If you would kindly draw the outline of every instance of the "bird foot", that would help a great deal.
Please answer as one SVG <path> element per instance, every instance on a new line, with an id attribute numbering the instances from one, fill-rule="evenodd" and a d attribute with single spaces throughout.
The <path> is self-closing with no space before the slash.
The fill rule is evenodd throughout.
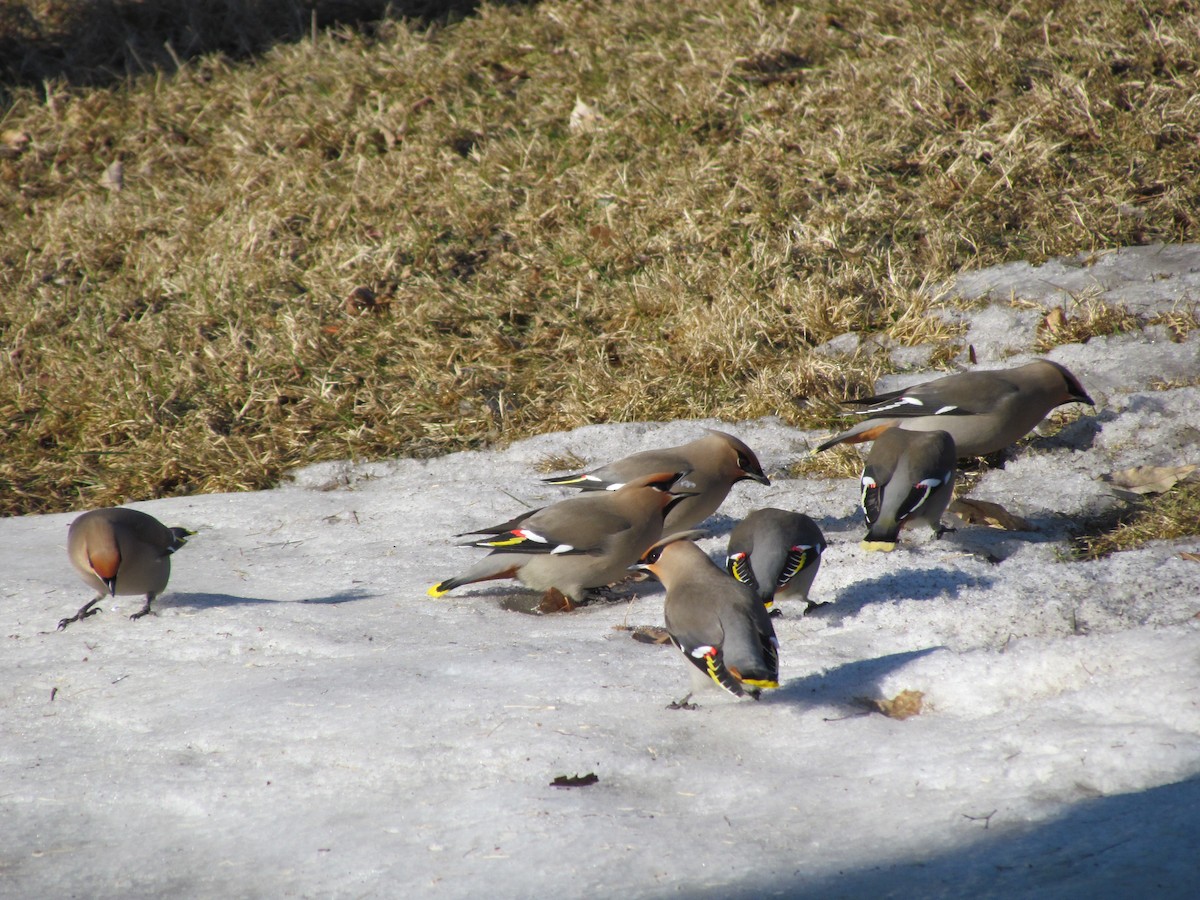
<path id="1" fill-rule="evenodd" d="M 100 608 L 97 607 L 93 608 L 81 610 L 78 613 L 71 617 L 61 619 L 58 623 L 57 630 L 62 631 L 71 623 L 87 618 L 100 612 Z"/>
<path id="2" fill-rule="evenodd" d="M 692 695 L 690 693 L 681 699 L 673 701 L 664 708 L 671 710 L 695 710 L 699 708 L 697 704 L 689 702 Z"/>
<path id="3" fill-rule="evenodd" d="M 935 539 L 940 539 L 945 533 L 956 533 L 958 529 L 940 525 L 934 530 Z"/>

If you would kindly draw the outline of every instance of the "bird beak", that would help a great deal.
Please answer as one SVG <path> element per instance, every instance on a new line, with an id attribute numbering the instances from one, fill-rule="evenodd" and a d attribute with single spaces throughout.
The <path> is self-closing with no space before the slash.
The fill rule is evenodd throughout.
<path id="1" fill-rule="evenodd" d="M 768 476 L 763 473 L 745 472 L 742 479 L 738 480 L 753 480 L 765 486 L 769 486 L 771 482 Z"/>
<path id="2" fill-rule="evenodd" d="M 110 578 L 102 579 L 103 583 L 108 590 L 110 596 L 115 596 L 116 588 L 116 575 Z"/>

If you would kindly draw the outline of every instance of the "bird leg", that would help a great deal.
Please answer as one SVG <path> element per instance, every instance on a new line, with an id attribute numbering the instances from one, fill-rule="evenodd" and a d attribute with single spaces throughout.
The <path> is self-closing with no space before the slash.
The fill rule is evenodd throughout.
<path id="1" fill-rule="evenodd" d="M 145 603 L 142 609 L 130 616 L 130 620 L 136 620 L 150 613 L 151 611 L 151 605 L 156 596 L 153 592 L 147 594 Z"/>
<path id="2" fill-rule="evenodd" d="M 70 623 L 78 621 L 100 612 L 101 608 L 93 608 L 96 604 L 105 598 L 107 592 L 102 592 L 82 607 L 79 610 L 74 616 L 61 619 L 57 626 L 57 630 L 64 630 Z"/>
<path id="3" fill-rule="evenodd" d="M 665 708 L 672 710 L 695 710 L 699 708 L 697 704 L 689 702 L 692 695 L 691 691 L 681 699 L 672 702 Z"/>
<path id="4" fill-rule="evenodd" d="M 958 529 L 950 527 L 946 527 L 939 522 L 934 530 L 935 539 L 940 539 L 945 533 L 956 533 Z"/>

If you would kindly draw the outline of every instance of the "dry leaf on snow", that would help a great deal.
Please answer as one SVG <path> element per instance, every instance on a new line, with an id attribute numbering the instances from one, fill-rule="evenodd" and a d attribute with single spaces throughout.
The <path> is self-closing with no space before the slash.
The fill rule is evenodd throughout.
<path id="1" fill-rule="evenodd" d="M 922 710 L 923 691 L 904 690 L 891 699 L 882 700 L 870 698 L 861 698 L 861 702 L 868 708 L 895 719 L 902 720 L 920 714 Z"/>
<path id="2" fill-rule="evenodd" d="M 1139 495 L 1165 493 L 1177 483 L 1186 480 L 1195 480 L 1192 476 L 1199 467 L 1193 463 L 1188 465 L 1160 467 L 1152 466 L 1138 466 L 1100 476 L 1101 480 L 1113 486 L 1115 491 Z"/>
<path id="3" fill-rule="evenodd" d="M 582 776 L 578 775 L 571 776 L 561 775 L 554 778 L 550 785 L 559 788 L 568 788 L 589 786 L 598 783 L 599 779 L 593 772 Z"/>
<path id="4" fill-rule="evenodd" d="M 1000 504 L 986 501 L 962 498 L 952 502 L 948 509 L 967 524 L 981 524 L 1009 531 L 1037 531 L 1026 519 L 1009 512 Z"/>
<path id="5" fill-rule="evenodd" d="M 658 626 L 645 625 L 631 626 L 618 625 L 613 626 L 614 630 L 630 631 L 632 639 L 639 642 L 660 645 L 670 643 L 670 636 L 666 629 Z"/>

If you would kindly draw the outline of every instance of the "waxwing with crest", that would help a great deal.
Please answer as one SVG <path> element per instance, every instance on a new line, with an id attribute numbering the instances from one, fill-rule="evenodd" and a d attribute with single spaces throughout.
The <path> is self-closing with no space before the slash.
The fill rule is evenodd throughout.
<path id="1" fill-rule="evenodd" d="M 464 545 L 491 549 L 491 553 L 459 575 L 441 581 L 426 592 L 435 598 L 463 585 L 494 579 L 516 578 L 530 588 L 545 592 L 544 609 L 570 609 L 582 602 L 587 591 L 621 580 L 646 549 L 661 537 L 665 515 L 688 496 L 670 493 L 685 471 L 651 473 L 632 480 L 617 490 L 571 497 L 492 527 L 458 535 L 486 535 Z"/>
<path id="2" fill-rule="evenodd" d="M 953 438 L 944 431 L 909 431 L 897 428 L 886 431 L 875 440 L 861 475 L 861 506 L 869 530 L 862 544 L 864 549 L 890 551 L 895 548 L 901 528 L 909 524 L 921 522 L 929 525 L 938 537 L 950 530 L 941 525 L 940 520 L 951 499 L 955 478 L 956 452 Z"/>
<path id="3" fill-rule="evenodd" d="M 977 370 L 950 375 L 910 387 L 849 402 L 866 408 L 852 414 L 863 416 L 865 420 L 817 446 L 816 453 L 840 443 L 856 443 L 874 439 L 894 427 L 912 431 L 945 431 L 952 436 L 959 457 L 981 456 L 1003 450 L 1033 430 L 1052 409 L 1071 402 L 1095 405 L 1077 378 L 1062 365 L 1046 360 L 1037 360 L 1026 365 L 1004 370 Z"/>
<path id="4" fill-rule="evenodd" d="M 544 479 L 549 484 L 573 487 L 588 491 L 612 491 L 631 480 L 653 472 L 688 470 L 673 490 L 677 493 L 686 491 L 691 494 L 669 511 L 663 533 L 672 533 L 693 527 L 703 521 L 720 506 L 735 483 L 744 480 L 752 480 L 764 485 L 770 484 L 754 452 L 738 438 L 724 432 L 707 429 L 705 436 L 681 446 L 642 451 L 587 472 Z"/>
<path id="5" fill-rule="evenodd" d="M 761 690 L 778 687 L 779 671 L 778 644 L 770 616 L 755 592 L 722 570 L 692 540 L 695 532 L 671 535 L 648 549 L 635 568 L 650 573 L 665 586 L 664 621 L 671 640 L 691 665 L 693 691 L 671 707 L 688 707 L 688 700 L 695 691 L 714 684 L 736 696 L 750 696 L 757 699 Z"/>
<path id="6" fill-rule="evenodd" d="M 725 567 L 735 579 L 751 587 L 767 609 L 773 611 L 776 598 L 798 599 L 807 603 L 802 613 L 815 604 L 809 598 L 809 592 L 820 566 L 821 556 L 827 545 L 819 526 L 806 514 L 769 507 L 754 510 L 734 527 L 730 535 Z"/>
<path id="7" fill-rule="evenodd" d="M 59 620 L 58 630 L 101 611 L 94 606 L 107 596 L 145 594 L 143 608 L 129 617 L 135 620 L 150 613 L 153 600 L 165 590 L 170 576 L 172 554 L 184 545 L 193 532 L 181 527 L 168 528 L 151 515 L 129 508 L 105 508 L 86 512 L 72 521 L 68 533 L 68 557 L 83 581 L 98 593 L 72 617 Z"/>

